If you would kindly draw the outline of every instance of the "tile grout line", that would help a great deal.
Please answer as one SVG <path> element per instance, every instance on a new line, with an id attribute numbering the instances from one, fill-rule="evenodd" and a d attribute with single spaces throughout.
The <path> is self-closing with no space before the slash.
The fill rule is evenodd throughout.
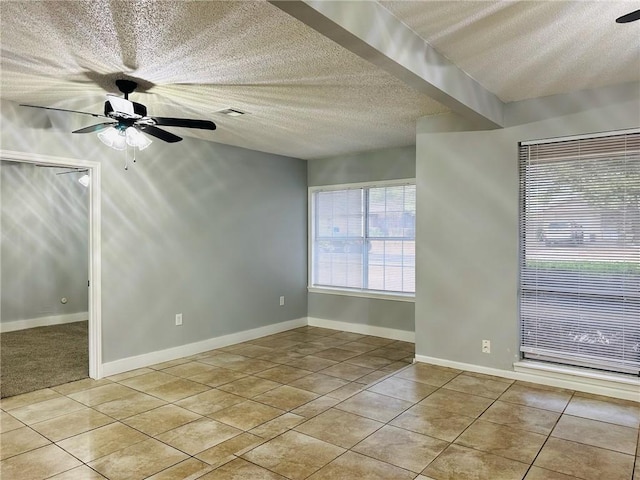
<path id="1" fill-rule="evenodd" d="M 384 393 L 380 393 L 369 390 L 384 381 L 394 377 L 400 373 L 410 368 L 414 364 L 408 364 L 396 370 L 391 371 L 382 377 L 371 382 L 363 383 L 359 383 L 358 380 L 370 374 L 366 374 L 361 377 L 357 378 L 353 380 L 347 380 L 348 383 L 344 386 L 352 385 L 357 387 L 357 391 L 344 398 L 337 398 L 331 397 L 327 394 L 344 387 L 339 387 L 324 394 L 319 394 L 315 392 L 311 392 L 312 394 L 319 395 L 315 398 L 299 405 L 293 408 L 287 409 L 279 409 L 284 411 L 276 417 L 272 419 L 267 420 L 255 426 L 248 430 L 238 429 L 242 431 L 234 436 L 209 448 L 212 448 L 225 442 L 233 439 L 246 433 L 252 435 L 254 435 L 249 432 L 253 429 L 258 428 L 285 415 L 289 413 L 293 413 L 293 411 L 306 405 L 318 399 L 325 397 L 332 400 L 336 400 L 338 402 L 327 408 L 324 408 L 319 411 L 308 417 L 304 416 L 301 422 L 291 427 L 288 427 L 283 431 L 272 437 L 259 437 L 261 440 L 261 442 L 247 450 L 241 450 L 239 455 L 234 454 L 236 453 L 231 454 L 232 460 L 235 459 L 241 459 L 250 463 L 257 466 L 257 467 L 266 469 L 268 471 L 273 471 L 268 468 L 261 465 L 256 464 L 245 459 L 241 456 L 260 446 L 273 440 L 291 431 L 297 431 L 294 429 L 298 426 L 308 422 L 322 414 L 327 411 L 337 407 L 347 401 L 354 396 L 359 394 L 363 392 L 369 392 L 395 399 L 400 400 L 407 401 L 406 399 L 396 397 Z M 62 394 L 53 389 L 60 397 L 65 397 L 70 399 L 80 404 L 84 407 L 100 414 L 104 415 L 113 421 L 105 426 L 111 425 L 115 422 L 133 429 L 138 432 L 144 435 L 145 437 L 144 439 L 127 446 L 114 452 L 108 453 L 107 455 L 91 460 L 92 463 L 100 459 L 117 452 L 128 448 L 132 446 L 151 439 L 175 449 L 182 452 L 179 448 L 177 448 L 162 441 L 158 439 L 151 435 L 149 435 L 136 428 L 126 424 L 124 421 L 125 420 L 132 417 L 153 411 L 164 406 L 172 405 L 181 408 L 185 408 L 175 404 L 184 398 L 188 398 L 192 396 L 198 395 L 199 393 L 193 394 L 183 398 L 179 398 L 175 400 L 169 401 L 159 397 L 153 394 L 150 394 L 145 391 L 141 390 L 121 384 L 120 381 L 124 381 L 130 378 L 136 378 L 135 377 L 128 377 L 119 381 L 108 380 L 112 383 L 107 385 L 116 384 L 134 390 L 138 394 L 147 395 L 157 399 L 163 402 L 165 402 L 164 405 L 154 407 L 147 410 L 130 415 L 121 419 L 118 419 L 107 414 L 104 414 L 95 408 L 108 402 L 117 400 L 117 398 L 112 400 L 108 400 L 104 402 L 94 405 L 90 406 L 74 399 L 68 396 L 74 393 L 91 390 L 92 388 L 88 388 L 84 390 L 80 390 L 76 392 L 71 392 L 68 394 Z M 405 429 L 401 427 L 397 427 L 390 425 L 393 421 L 410 409 L 417 405 L 425 399 L 435 393 L 439 391 L 456 392 L 465 395 L 476 395 L 475 393 L 471 393 L 463 391 L 453 390 L 446 388 L 446 384 L 447 385 L 457 378 L 466 373 L 469 373 L 464 371 L 459 371 L 456 375 L 430 393 L 421 399 L 416 401 L 410 400 L 408 401 L 411 405 L 404 409 L 398 413 L 392 418 L 384 422 L 380 422 L 381 424 L 376 430 L 370 433 L 361 439 L 349 448 L 344 449 L 345 451 L 336 457 L 334 459 L 315 470 L 309 476 L 315 475 L 315 473 L 331 463 L 341 457 L 348 452 L 352 452 L 357 453 L 371 459 L 382 462 L 395 468 L 400 468 L 414 475 L 414 472 L 403 467 L 398 466 L 376 457 L 362 453 L 356 452 L 353 449 L 359 444 L 374 435 L 378 432 L 383 428 L 387 426 L 398 428 L 409 432 L 413 431 Z M 228 393 L 223 390 L 220 390 L 217 388 L 223 386 L 238 380 L 232 380 L 228 382 L 223 383 L 214 387 L 205 383 L 192 380 L 188 377 L 180 376 L 179 374 L 164 372 L 162 371 L 164 370 L 181 365 L 192 362 L 207 365 L 237 373 L 241 373 L 246 376 L 241 378 L 253 377 L 258 379 L 262 379 L 262 377 L 258 377 L 257 374 L 271 369 L 280 367 L 281 366 L 285 366 L 293 368 L 298 368 L 293 365 L 289 365 L 285 363 L 275 362 L 270 362 L 276 364 L 263 370 L 259 370 L 255 372 L 247 374 L 247 373 L 238 370 L 234 370 L 219 366 L 205 363 L 200 361 L 202 358 L 193 359 L 187 360 L 176 365 L 168 365 L 163 368 L 154 369 L 153 366 L 149 367 L 153 372 L 146 372 L 139 375 L 143 375 L 146 373 L 161 372 L 172 376 L 176 379 L 185 380 L 199 384 L 207 387 L 207 389 L 200 393 L 204 393 L 212 391 L 218 391 Z M 496 398 L 491 398 L 491 403 L 478 415 L 474 418 L 471 424 L 464 428 L 460 434 L 454 438 L 451 442 L 447 441 L 447 446 L 432 460 L 428 463 L 426 468 L 431 464 L 436 461 L 449 446 L 453 445 L 455 441 L 459 439 L 467 430 L 472 427 L 488 409 L 498 401 L 499 401 L 501 396 L 513 385 L 515 385 L 515 382 L 511 382 L 505 391 L 500 395 Z M 551 436 L 551 435 L 563 416 L 565 415 L 572 416 L 565 413 L 570 403 L 576 396 L 576 392 L 572 391 L 570 399 L 569 399 L 561 412 L 555 412 L 560 414 L 554 423 L 554 425 L 546 436 L 545 440 L 533 459 L 529 464 L 525 476 L 530 471 L 534 463 L 542 451 L 547 442 Z M 249 401 L 253 401 L 273 408 L 279 408 L 268 404 L 256 399 L 256 397 L 281 387 L 284 386 L 291 386 L 289 385 L 297 380 L 293 380 L 286 383 L 281 383 L 280 381 L 276 381 L 277 385 L 257 395 L 250 396 L 238 395 L 243 398 L 242 402 Z M 72 454 L 58 445 L 57 442 L 53 442 L 50 438 L 37 432 L 31 425 L 26 425 L 18 419 L 17 420 L 25 426 L 29 427 L 30 430 L 41 436 L 45 438 L 52 443 L 48 444 L 50 445 L 52 444 L 57 446 L 70 455 L 75 458 L 77 458 Z M 167 467 L 160 471 L 153 474 L 154 475 L 171 468 L 181 462 L 189 459 L 193 459 L 198 461 L 202 461 L 195 457 L 199 454 L 192 455 L 184 451 L 183 453 L 187 455 L 187 458 Z M 366 356 L 368 352 L 363 352 L 351 357 L 347 358 L 341 362 L 337 362 L 336 365 L 345 364 L 350 365 L 354 365 L 360 367 L 360 365 L 349 363 L 349 360 L 361 356 Z M 210 419 L 214 421 L 219 421 L 214 419 L 213 419 L 207 415 L 202 415 L 187 408 L 187 410 L 201 416 L 200 418 L 189 421 L 184 424 L 180 425 L 180 427 L 184 426 L 199 420 L 201 418 L 205 418 Z M 261 361 L 264 360 L 257 357 L 253 357 L 235 353 L 235 355 L 244 357 L 248 361 Z M 334 336 L 339 335 L 344 332 L 337 331 L 329 335 L 322 336 L 321 338 L 327 339 L 327 344 L 330 344 L 329 339 Z M 96 427 L 80 433 L 67 437 L 70 438 L 87 433 L 102 427 L 101 425 L 100 427 Z M 309 371 L 309 373 L 299 378 L 304 378 L 317 373 L 321 373 L 324 369 L 316 371 Z M 287 331 L 288 336 L 295 335 L 299 333 L 303 335 L 303 332 L 297 332 L 295 328 L 290 331 Z M 634 457 L 634 462 L 638 462 L 638 447 L 637 443 L 638 441 L 636 436 L 636 454 Z M 381 367 L 372 369 L 371 374 L 379 372 L 386 367 Z M 386 345 L 376 345 L 374 350 L 389 347 L 390 343 Z M 64 414 L 43 420 L 43 422 L 49 420 L 63 416 L 68 414 L 72 414 L 73 412 L 68 413 Z M 212 468 L 212 470 L 219 468 L 223 465 L 225 465 L 229 462 L 225 462 Z M 503 402 L 512 405 L 527 406 L 515 403 L 507 401 Z M 339 344 L 338 346 L 329 346 L 323 349 L 326 350 L 333 348 L 340 348 Z M 247 344 L 247 348 L 254 344 L 249 341 L 247 342 L 242 342 L 243 344 Z M 80 462 L 88 468 L 92 468 L 88 464 L 89 462 L 85 463 L 78 459 Z M 303 355 L 301 358 L 309 357 L 314 355 L 313 353 L 311 354 Z M 416 380 L 405 379 L 401 377 L 397 377 L 408 382 L 414 381 Z M 217 349 L 210 352 L 216 351 L 231 353 L 224 350 Z M 311 343 L 309 341 L 303 341 L 299 343 L 301 344 Z M 429 435 L 424 435 L 430 438 L 434 438 L 438 440 L 437 437 L 432 437 Z M 330 442 L 326 442 L 325 440 L 317 439 L 326 443 L 333 444 Z M 211 463 L 210 465 L 206 462 L 202 462 L 210 467 L 212 467 Z M 101 385 L 93 387 L 94 388 L 98 388 L 106 385 Z M 274 353 L 281 348 L 274 348 Z M 277 337 L 273 339 L 282 338 L 287 337 L 283 335 L 282 337 Z M 358 340 L 351 340 L 346 343 L 350 343 Z M 286 332 L 282 332 L 274 335 L 280 335 Z M 282 347 L 281 349 L 283 350 L 288 347 Z M 393 361 L 390 363 L 395 363 L 399 361 Z M 14 418 L 8 411 L 6 413 L 10 415 Z M 485 397 L 481 395 L 482 398 L 488 398 L 490 397 Z M 477 450 L 486 453 L 488 453 L 482 450 Z M 500 455 L 497 455 L 503 458 L 507 458 Z M 541 410 L 550 411 L 543 408 Z M 413 432 L 414 433 L 423 435 L 417 432 Z M 297 432 L 305 435 L 307 435 L 301 432 Z M 281 475 L 276 472 L 272 472 L 279 475 Z M 480 381 L 482 377 L 478 377 Z M 423 382 L 415 382 L 421 384 Z M 204 449 L 201 453 L 208 449 Z M 365 368 L 371 368 L 369 367 L 362 367 Z M 609 422 L 602 422 L 605 423 L 611 423 Z M 352 412 L 350 413 L 358 415 Z M 367 416 L 362 418 L 368 418 Z M 36 422 L 36 424 L 42 422 Z M 416 474 L 420 476 L 420 473 Z M 272 348 L 270 347 L 264 347 L 267 348 Z M 333 377 L 336 378 L 341 378 L 339 377 Z M 303 390 L 309 392 L 309 391 L 302 389 Z M 535 407 L 529 407 L 532 408 L 537 408 Z M 576 417 L 579 418 L 584 418 L 582 417 Z M 176 380 L 171 380 L 172 382 Z M 173 430 L 170 429 L 166 431 Z M 207 473 L 202 473 L 205 475 Z M 3 412 L 5 411 L 3 408 Z M 314 438 L 313 436 L 310 437 Z M 67 440 L 65 439 L 60 440 Z"/>
<path id="2" fill-rule="evenodd" d="M 549 432 L 546 436 L 545 440 L 536 454 L 531 463 L 525 475 L 526 476 L 534 465 L 535 462 L 541 453 L 547 443 L 551 437 L 554 430 L 560 421 L 571 401 L 575 396 L 575 391 L 572 391 L 571 395 L 569 399 L 564 407 L 560 413 L 558 411 L 559 415 L 553 426 L 549 431 Z M 543 467 L 537 467 L 540 468 L 545 468 Z"/>

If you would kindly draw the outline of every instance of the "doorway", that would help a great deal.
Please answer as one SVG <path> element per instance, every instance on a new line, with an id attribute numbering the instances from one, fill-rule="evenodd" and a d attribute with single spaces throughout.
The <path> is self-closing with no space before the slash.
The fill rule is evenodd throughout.
<path id="1" fill-rule="evenodd" d="M 85 316 L 87 323 L 83 325 L 88 338 L 88 372 L 90 378 L 97 379 L 102 378 L 101 327 L 101 305 L 100 222 L 100 164 L 97 162 L 10 151 L 0 150 L 0 160 L 10 162 L 26 164 L 34 164 L 44 167 L 57 167 L 69 172 L 84 171 L 88 176 L 87 190 L 88 200 L 88 239 L 86 243 L 88 247 L 88 256 L 87 260 L 88 272 L 87 293 L 86 298 L 88 307 Z M 0 253 L 0 265 L 3 264 L 2 253 Z M 68 299 L 64 298 L 58 299 L 63 303 Z M 51 169 L 59 172 L 57 168 Z"/>

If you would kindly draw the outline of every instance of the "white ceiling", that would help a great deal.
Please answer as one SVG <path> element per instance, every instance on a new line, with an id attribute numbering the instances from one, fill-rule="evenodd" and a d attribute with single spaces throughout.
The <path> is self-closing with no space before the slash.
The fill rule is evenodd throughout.
<path id="1" fill-rule="evenodd" d="M 333 2 L 201 1 L 4 1 L 0 1 L 1 97 L 10 101 L 101 113 L 105 92 L 116 93 L 115 78 L 133 78 L 142 86 L 130 98 L 146 105 L 150 115 L 212 119 L 218 126 L 216 132 L 170 128 L 175 134 L 307 159 L 413 144 L 417 118 L 453 111 L 499 126 L 499 108 L 506 102 L 640 80 L 640 23 L 617 25 L 614 18 L 640 7 L 639 1 L 528 1 L 524 2 L 454 1 Z M 97 122 L 83 115 L 53 113 L 42 110 L 40 115 L 75 117 L 67 122 L 51 122 L 66 136 L 68 130 Z M 215 112 L 230 106 L 250 113 L 241 117 L 228 117 Z"/>

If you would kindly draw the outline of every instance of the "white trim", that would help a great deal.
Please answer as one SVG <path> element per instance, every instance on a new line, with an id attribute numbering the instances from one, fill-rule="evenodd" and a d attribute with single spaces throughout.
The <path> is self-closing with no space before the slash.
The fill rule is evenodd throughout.
<path id="1" fill-rule="evenodd" d="M 520 142 L 522 146 L 527 146 L 545 143 L 554 143 L 568 141 L 587 139 L 631 134 L 640 133 L 640 128 L 632 128 L 623 130 L 602 132 L 590 133 L 563 137 L 559 137 L 544 139 L 539 139 Z"/>
<path id="2" fill-rule="evenodd" d="M 102 291 L 101 286 L 101 221 L 101 165 L 97 162 L 90 172 L 90 209 L 89 262 L 89 307 L 90 311 L 89 332 L 89 377 L 96 379 L 102 378 L 102 347 L 101 296 Z"/>
<path id="3" fill-rule="evenodd" d="M 179 346 L 163 350 L 155 351 L 102 364 L 103 375 L 108 376 L 173 360 L 197 354 L 277 333 L 308 325 L 306 317 L 296 319 L 256 328 Z"/>
<path id="4" fill-rule="evenodd" d="M 40 317 L 6 322 L 0 323 L 0 333 L 4 333 L 38 327 L 65 324 L 88 320 L 88 312 L 77 312 L 75 313 Z"/>
<path id="5" fill-rule="evenodd" d="M 531 361 L 514 362 L 514 372 L 523 375 L 530 375 L 550 381 L 566 381 L 572 384 L 579 384 L 583 388 L 571 388 L 577 390 L 604 395 L 620 397 L 617 392 L 625 392 L 631 396 L 626 399 L 640 401 L 640 377 L 619 374 L 567 366 Z"/>
<path id="6" fill-rule="evenodd" d="M 379 293 L 378 292 L 369 290 L 355 290 L 326 287 L 308 287 L 307 289 L 309 293 L 314 293 L 336 295 L 374 299 L 415 303 L 415 294 L 409 294 Z"/>
<path id="7" fill-rule="evenodd" d="M 89 208 L 89 267 L 88 278 L 90 283 L 89 290 L 89 308 L 88 312 L 89 328 L 89 377 L 96 379 L 102 378 L 102 338 L 101 315 L 101 164 L 96 161 L 83 160 L 32 153 L 4 150 L 0 150 L 0 159 L 4 160 L 79 168 L 87 169 L 90 177 Z"/>
<path id="8" fill-rule="evenodd" d="M 308 194 L 307 209 L 307 280 L 307 286 L 312 285 L 313 281 L 313 274 L 312 270 L 313 260 L 313 240 L 315 236 L 315 229 L 313 212 L 314 206 L 314 200 L 311 188 L 309 188 L 307 194 Z"/>
<path id="9" fill-rule="evenodd" d="M 309 187 L 309 194 L 321 191 L 325 191 L 346 190 L 353 189 L 372 188 L 392 186 L 412 185 L 416 185 L 416 178 L 406 178 L 404 179 L 383 180 L 377 181 L 372 181 L 341 184 L 335 184 L 311 186 Z"/>
<path id="10" fill-rule="evenodd" d="M 312 317 L 308 317 L 308 325 L 318 327 L 355 333 L 380 337 L 414 343 L 415 341 L 415 332 L 370 325 L 331 320 Z"/>
<path id="11" fill-rule="evenodd" d="M 493 368 L 421 355 L 415 355 L 415 361 L 463 370 L 534 383 L 623 399 L 636 401 L 640 400 L 640 379 L 613 374 L 599 373 L 566 367 L 542 364 L 534 362 L 515 362 L 513 371 Z"/>

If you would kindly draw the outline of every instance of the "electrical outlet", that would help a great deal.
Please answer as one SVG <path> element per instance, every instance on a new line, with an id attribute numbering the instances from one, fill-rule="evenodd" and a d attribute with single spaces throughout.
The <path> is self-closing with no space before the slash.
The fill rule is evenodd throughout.
<path id="1" fill-rule="evenodd" d="M 181 326 L 183 322 L 183 314 L 181 313 L 179 313 L 175 315 L 175 325 L 177 326 Z"/>
<path id="2" fill-rule="evenodd" d="M 280 296 L 279 303 L 280 306 L 284 306 L 285 304 L 285 298 L 284 296 Z"/>
<path id="3" fill-rule="evenodd" d="M 482 353 L 491 353 L 491 344 L 490 340 L 482 340 Z"/>

